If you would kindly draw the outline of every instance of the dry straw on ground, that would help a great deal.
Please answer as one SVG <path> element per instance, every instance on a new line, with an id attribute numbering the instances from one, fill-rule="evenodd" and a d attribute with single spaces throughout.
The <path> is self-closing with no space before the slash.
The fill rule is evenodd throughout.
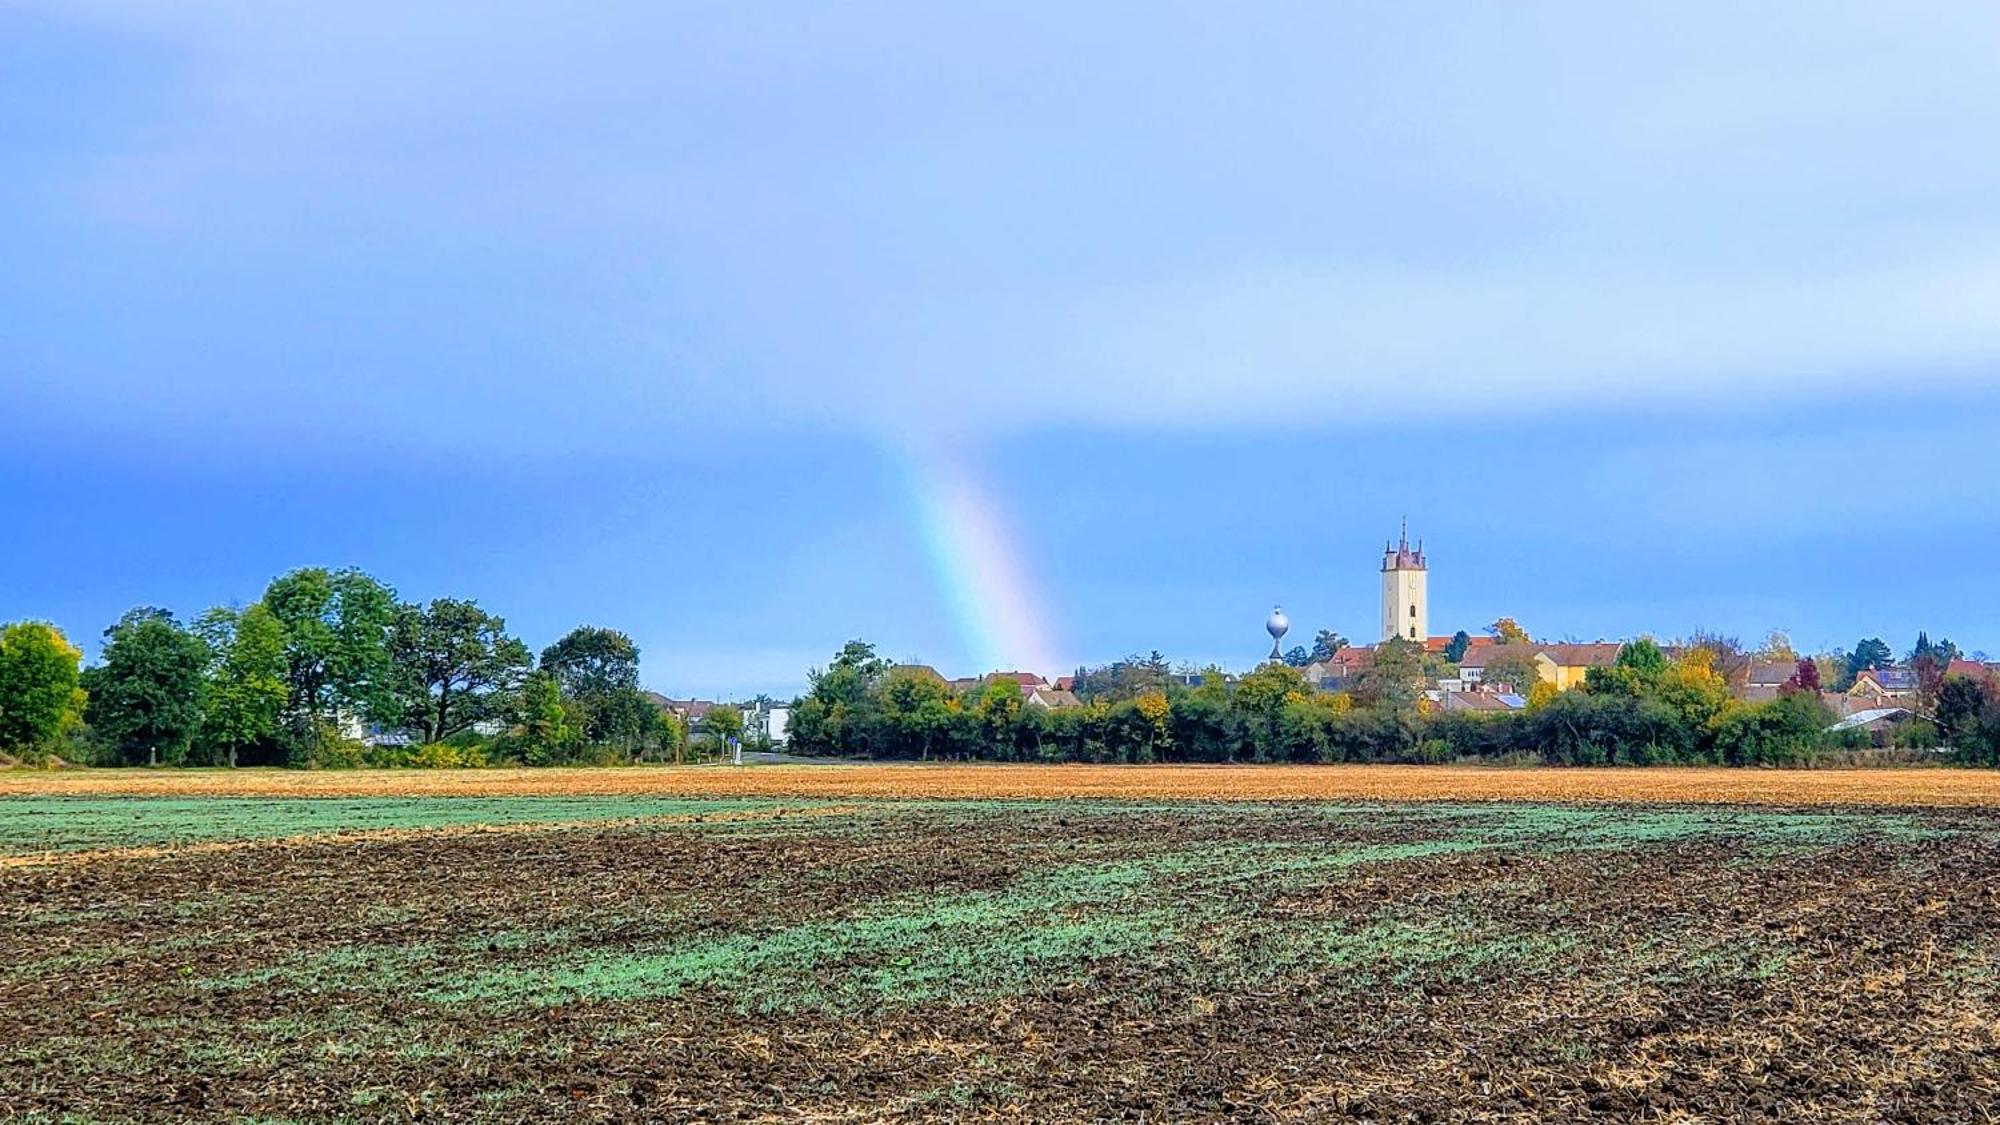
<path id="1" fill-rule="evenodd" d="M 790 766 L 428 771 L 130 770 L 0 771 L 0 796 L 587 796 L 885 798 L 1114 798 L 1219 800 L 1468 801 L 1490 800 L 1720 804 L 2000 806 L 2000 772 L 1952 769 L 1782 770 L 1668 768 L 1558 769 L 1345 765 L 1305 766 L 1090 766 L 883 764 Z"/>

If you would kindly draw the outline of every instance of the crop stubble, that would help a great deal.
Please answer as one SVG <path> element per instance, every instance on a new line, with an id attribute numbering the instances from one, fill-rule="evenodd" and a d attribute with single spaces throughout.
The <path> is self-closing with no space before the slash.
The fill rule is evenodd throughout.
<path id="1" fill-rule="evenodd" d="M 842 764 L 756 767 L 635 767 L 606 769 L 415 771 L 138 771 L 134 770 L 0 771 L 0 796 L 111 795 L 190 796 L 606 796 L 995 799 L 1125 798 L 1174 800 L 1519 801 L 1972 807 L 2000 805 L 2000 771 L 1941 768 L 1786 770 L 1704 768 L 1512 769 L 1471 767 L 1343 765 L 1305 766 L 1056 766 L 967 764 Z"/>

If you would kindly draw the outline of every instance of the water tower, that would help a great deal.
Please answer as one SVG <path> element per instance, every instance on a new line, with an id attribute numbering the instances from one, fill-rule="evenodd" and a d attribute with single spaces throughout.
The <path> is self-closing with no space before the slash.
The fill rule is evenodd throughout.
<path id="1" fill-rule="evenodd" d="M 1283 657 L 1280 645 L 1283 638 L 1289 629 L 1289 622 L 1281 607 L 1275 607 L 1266 622 L 1266 629 L 1273 641 L 1273 646 L 1269 659 L 1282 662 Z"/>

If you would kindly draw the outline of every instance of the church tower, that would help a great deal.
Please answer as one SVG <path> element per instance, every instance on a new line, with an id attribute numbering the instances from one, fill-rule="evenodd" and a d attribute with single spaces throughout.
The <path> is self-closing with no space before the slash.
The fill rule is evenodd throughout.
<path id="1" fill-rule="evenodd" d="M 1381 573 L 1382 640 L 1398 637 L 1423 644 L 1428 637 L 1427 570 L 1421 540 L 1413 551 L 1407 539 L 1407 524 L 1405 520 L 1401 537 L 1393 548 L 1386 544 Z"/>

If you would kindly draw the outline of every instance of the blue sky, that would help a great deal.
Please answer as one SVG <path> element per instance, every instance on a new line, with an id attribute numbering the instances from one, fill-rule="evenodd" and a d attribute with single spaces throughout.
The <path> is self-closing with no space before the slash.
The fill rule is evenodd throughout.
<path id="1" fill-rule="evenodd" d="M 580 621 L 623 627 L 642 643 L 648 682 L 674 694 L 786 693 L 848 636 L 957 672 L 995 661 L 1071 665 L 1144 649 L 1241 666 L 1262 655 L 1262 616 L 1282 601 L 1299 631 L 1372 629 L 1378 546 L 1405 513 L 1430 547 L 1436 632 L 1510 615 L 1554 638 L 1783 629 L 1815 648 L 1878 633 L 1902 650 L 1920 628 L 2000 651 L 1990 562 L 2000 544 L 2000 147 L 2000 12 L 1988 6 L 1478 4 L 1423 11 L 1388 5 L 325 5 L 310 13 L 232 2 L 0 1 L 0 510 L 16 541 L 0 555 L 0 618 L 49 617 L 83 641 L 136 603 L 183 610 L 254 598 L 271 575 L 298 564 L 361 565 L 412 597 L 475 595 L 538 646 Z M 1026 591 L 1037 651 L 1017 653 L 955 598 L 917 500 L 940 458 L 978 485 Z"/>

